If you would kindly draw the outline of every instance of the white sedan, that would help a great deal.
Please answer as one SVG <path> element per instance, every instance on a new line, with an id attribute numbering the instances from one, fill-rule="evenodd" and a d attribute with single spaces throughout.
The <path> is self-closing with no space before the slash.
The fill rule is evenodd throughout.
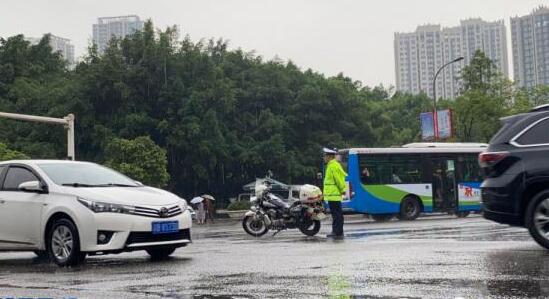
<path id="1" fill-rule="evenodd" d="M 145 186 L 113 170 L 93 163 L 83 162 L 44 160 L 0 161 L 0 251 L 33 251 L 39 255 L 48 256 L 52 261 L 61 266 L 75 265 L 83 261 L 87 255 L 107 254 L 138 250 L 145 250 L 153 258 L 164 258 L 172 254 L 176 248 L 185 246 L 191 242 L 190 230 L 192 225 L 191 214 L 188 208 L 186 201 L 173 194 L 163 190 Z"/>

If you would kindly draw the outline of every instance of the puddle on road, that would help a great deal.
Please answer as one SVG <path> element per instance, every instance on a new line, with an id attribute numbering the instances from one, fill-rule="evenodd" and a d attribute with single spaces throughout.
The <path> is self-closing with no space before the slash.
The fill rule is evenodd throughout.
<path id="1" fill-rule="evenodd" d="M 251 298 L 255 298 L 254 296 L 246 295 L 194 295 L 190 298 L 195 299 L 236 299 Z"/>
<path id="2" fill-rule="evenodd" d="M 118 275 L 140 275 L 153 274 L 158 277 L 174 275 L 172 269 L 184 266 L 190 263 L 194 259 L 187 257 L 171 257 L 165 260 L 152 261 L 149 257 L 135 258 L 127 258 L 98 256 L 96 257 L 90 257 L 81 265 L 73 267 L 62 268 L 52 263 L 44 261 L 35 262 L 33 258 L 21 259 L 0 260 L 0 277 L 9 274 L 30 274 L 34 275 L 41 274 L 50 274 L 65 278 L 73 274 L 78 273 L 79 275 L 83 274 L 100 272 L 107 276 Z"/>
<path id="3" fill-rule="evenodd" d="M 526 231 L 521 229 L 495 225 L 494 227 L 480 228 L 474 226 L 456 227 L 426 227 L 407 229 L 372 229 L 350 230 L 345 235 L 346 239 L 357 240 L 375 237 L 381 237 L 386 236 L 393 239 L 398 239 L 415 240 L 419 239 L 424 240 L 435 240 L 439 239 L 463 241 L 527 241 L 531 239 Z"/>

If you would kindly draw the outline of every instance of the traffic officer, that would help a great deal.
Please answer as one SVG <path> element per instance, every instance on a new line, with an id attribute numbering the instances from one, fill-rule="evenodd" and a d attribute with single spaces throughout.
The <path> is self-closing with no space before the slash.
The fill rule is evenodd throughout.
<path id="1" fill-rule="evenodd" d="M 343 230 L 344 220 L 341 203 L 343 195 L 345 194 L 347 187 L 345 181 L 347 174 L 343 169 L 340 163 L 335 158 L 337 151 L 332 149 L 325 148 L 323 149 L 324 157 L 324 161 L 326 165 L 323 186 L 323 190 L 324 200 L 327 201 L 333 219 L 332 226 L 332 233 L 327 236 L 328 237 L 340 239 L 344 236 Z"/>

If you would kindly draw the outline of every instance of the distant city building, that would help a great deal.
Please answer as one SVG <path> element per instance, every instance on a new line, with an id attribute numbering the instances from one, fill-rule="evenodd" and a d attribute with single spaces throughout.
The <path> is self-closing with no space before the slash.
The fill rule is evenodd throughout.
<path id="1" fill-rule="evenodd" d="M 67 63 L 70 68 L 74 66 L 75 62 L 74 45 L 71 44 L 71 40 L 51 34 L 46 34 L 49 35 L 49 44 L 52 49 L 52 52 L 59 52 L 63 59 L 67 61 Z M 35 45 L 40 42 L 41 38 L 29 37 L 25 39 L 31 43 L 31 44 Z"/>
<path id="2" fill-rule="evenodd" d="M 460 26 L 442 29 L 440 25 L 431 25 L 419 26 L 413 33 L 395 33 L 394 45 L 396 86 L 397 90 L 414 94 L 425 92 L 429 97 L 433 97 L 433 79 L 436 72 L 443 64 L 459 57 L 463 56 L 465 60 L 450 65 L 444 69 L 437 79 L 436 92 L 437 97 L 442 97 L 452 99 L 459 95 L 461 84 L 459 80 L 459 75 L 462 68 L 469 63 L 477 49 L 481 50 L 495 63 L 502 74 L 508 77 L 508 59 L 506 41 L 506 30 L 503 20 L 492 22 L 486 22 L 480 19 L 462 20 Z"/>
<path id="3" fill-rule="evenodd" d="M 549 7 L 542 6 L 534 10 L 530 15 L 511 18 L 511 28 L 513 59 L 514 79 L 522 87 L 531 87 L 544 84 L 549 84 Z"/>
<path id="4" fill-rule="evenodd" d="M 108 44 L 113 37 L 119 38 L 123 38 L 136 32 L 143 29 L 144 23 L 137 15 L 130 15 L 128 16 L 106 17 L 98 18 L 97 24 L 93 24 L 93 41 L 97 46 L 99 54 L 103 54 L 108 45 Z"/>

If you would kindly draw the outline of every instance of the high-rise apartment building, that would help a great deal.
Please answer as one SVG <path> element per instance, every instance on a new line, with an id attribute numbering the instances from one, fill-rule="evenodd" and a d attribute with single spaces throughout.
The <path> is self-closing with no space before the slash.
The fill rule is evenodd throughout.
<path id="1" fill-rule="evenodd" d="M 531 87 L 544 84 L 549 84 L 549 7 L 542 6 L 534 10 L 530 15 L 511 18 L 511 29 L 513 58 L 514 80 L 522 87 Z"/>
<path id="2" fill-rule="evenodd" d="M 75 63 L 74 45 L 71 44 L 71 40 L 51 34 L 47 34 L 49 37 L 49 44 L 52 49 L 52 52 L 59 52 L 65 61 L 66 60 L 69 67 L 73 67 Z M 35 45 L 39 43 L 41 38 L 28 37 L 25 39 L 31 43 L 31 44 Z"/>
<path id="3" fill-rule="evenodd" d="M 135 32 L 143 29 L 144 23 L 137 15 L 130 15 L 128 16 L 106 17 L 98 18 L 97 24 L 93 24 L 93 41 L 97 46 L 99 54 L 103 54 L 108 45 L 108 44 L 113 37 L 119 38 L 123 38 L 128 35 L 135 33 Z"/>
<path id="4" fill-rule="evenodd" d="M 462 20 L 460 26 L 442 29 L 440 25 L 431 25 L 419 26 L 415 32 L 409 33 L 395 33 L 394 47 L 395 55 L 395 71 L 397 90 L 417 94 L 424 91 L 429 97 L 433 97 L 433 79 L 437 70 L 445 63 L 462 56 L 466 59 L 462 61 L 455 63 L 446 67 L 437 79 L 436 90 L 437 97 L 454 98 L 459 94 L 461 86 L 459 79 L 461 69 L 469 63 L 477 49 L 483 50 L 488 57 L 494 61 L 501 73 L 508 77 L 508 63 L 505 26 L 502 20 L 494 22 L 486 22 L 480 19 Z"/>

